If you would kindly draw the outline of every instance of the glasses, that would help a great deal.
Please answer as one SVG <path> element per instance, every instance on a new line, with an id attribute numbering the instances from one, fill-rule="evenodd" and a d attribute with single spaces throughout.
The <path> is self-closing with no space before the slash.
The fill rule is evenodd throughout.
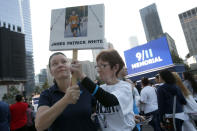
<path id="1" fill-rule="evenodd" d="M 96 64 L 95 69 L 103 69 L 110 64 L 102 64 L 101 65 L 97 65 Z"/>

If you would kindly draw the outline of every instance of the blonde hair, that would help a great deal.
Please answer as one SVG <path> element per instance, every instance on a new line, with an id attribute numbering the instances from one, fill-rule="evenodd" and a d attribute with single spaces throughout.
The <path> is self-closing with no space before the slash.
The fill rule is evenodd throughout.
<path id="1" fill-rule="evenodd" d="M 181 89 L 181 91 L 185 97 L 188 97 L 191 93 L 189 91 L 184 85 L 180 77 L 176 72 L 172 72 L 174 77 L 176 81 L 176 85 Z"/>

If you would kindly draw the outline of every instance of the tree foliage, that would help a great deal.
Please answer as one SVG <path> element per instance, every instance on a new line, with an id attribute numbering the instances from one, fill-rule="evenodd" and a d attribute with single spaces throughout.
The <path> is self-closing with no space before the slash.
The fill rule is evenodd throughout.
<path id="1" fill-rule="evenodd" d="M 190 67 L 186 64 L 185 64 L 183 59 L 176 55 L 174 51 L 172 51 L 171 54 L 172 60 L 174 64 L 184 64 L 186 70 L 190 70 Z"/>
<path id="2" fill-rule="evenodd" d="M 4 94 L 3 99 L 2 97 L 3 101 L 4 101 L 10 104 L 16 103 L 15 102 L 15 96 L 19 94 L 21 94 L 21 92 L 14 86 L 9 87 L 8 85 L 7 89 L 8 87 L 8 93 L 6 94 Z"/>
<path id="3" fill-rule="evenodd" d="M 39 94 L 43 91 L 49 88 L 48 80 L 46 80 L 44 84 L 43 83 L 42 87 L 38 86 L 35 87 L 34 92 L 35 94 Z"/>
<path id="4" fill-rule="evenodd" d="M 48 80 L 46 80 L 42 87 L 44 90 L 49 88 Z"/>

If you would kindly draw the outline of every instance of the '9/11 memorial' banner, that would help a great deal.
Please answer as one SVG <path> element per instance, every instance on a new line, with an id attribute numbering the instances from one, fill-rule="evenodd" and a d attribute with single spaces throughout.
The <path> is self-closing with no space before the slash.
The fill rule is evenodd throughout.
<path id="1" fill-rule="evenodd" d="M 168 43 L 166 37 L 161 37 L 161 38 L 151 41 L 146 44 L 139 46 L 133 48 L 126 51 L 124 51 L 124 54 L 126 62 L 128 73 L 128 75 L 132 75 L 137 73 L 144 72 L 149 70 L 153 70 L 157 68 L 162 68 L 160 67 L 168 66 L 173 64 L 169 48 Z"/>

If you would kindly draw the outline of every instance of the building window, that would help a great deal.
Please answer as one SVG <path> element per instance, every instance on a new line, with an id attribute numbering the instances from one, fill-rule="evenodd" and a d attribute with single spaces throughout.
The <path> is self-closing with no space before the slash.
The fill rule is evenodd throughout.
<path id="1" fill-rule="evenodd" d="M 21 32 L 21 27 L 19 26 L 17 26 L 17 32 Z"/>
<path id="2" fill-rule="evenodd" d="M 179 18 L 182 19 L 182 14 L 181 15 L 180 13 Z"/>
<path id="3" fill-rule="evenodd" d="M 9 31 L 11 26 L 9 23 L 8 26 Z"/>
<path id="4" fill-rule="evenodd" d="M 187 14 L 185 13 L 183 13 L 184 18 L 188 17 L 187 16 Z"/>
<path id="5" fill-rule="evenodd" d="M 196 12 L 195 9 L 191 9 L 193 10 L 191 11 L 193 15 L 197 13 Z"/>
<path id="6" fill-rule="evenodd" d="M 15 25 L 13 25 L 13 31 L 15 31 Z"/>
<path id="7" fill-rule="evenodd" d="M 6 24 L 7 23 L 3 22 L 3 27 L 7 28 L 6 27 Z"/>
<path id="8" fill-rule="evenodd" d="M 196 30 L 196 28 L 194 27 L 192 29 L 194 33 Z"/>
<path id="9" fill-rule="evenodd" d="M 189 10 L 187 13 L 188 16 L 191 16 L 191 12 Z"/>

